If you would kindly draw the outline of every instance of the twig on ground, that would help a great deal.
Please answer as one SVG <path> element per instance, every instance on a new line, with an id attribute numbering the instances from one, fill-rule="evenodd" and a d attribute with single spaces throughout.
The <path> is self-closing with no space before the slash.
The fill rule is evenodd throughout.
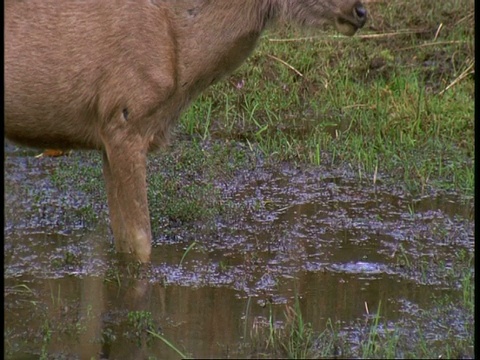
<path id="1" fill-rule="evenodd" d="M 461 40 L 455 40 L 451 41 L 447 41 L 429 42 L 417 45 L 406 47 L 395 49 L 392 50 L 397 51 L 402 51 L 411 49 L 416 48 L 431 46 L 438 45 L 443 45 L 460 43 L 464 43 L 467 41 Z"/>
<path id="2" fill-rule="evenodd" d="M 472 11 L 472 12 L 462 18 L 455 23 L 455 27 L 456 26 L 462 22 L 471 18 L 472 20 L 474 17 L 474 11 Z"/>
<path id="3" fill-rule="evenodd" d="M 433 41 L 436 41 L 443 26 L 443 23 L 440 23 L 440 25 L 438 27 L 434 37 Z"/>
<path id="4" fill-rule="evenodd" d="M 467 69 L 465 70 L 454 80 L 443 90 L 440 93 L 439 91 L 439 95 L 441 95 L 447 91 L 449 89 L 458 83 L 470 74 L 475 72 L 472 70 L 474 66 L 474 62 L 473 59 Z"/>
<path id="5" fill-rule="evenodd" d="M 275 60 L 280 62 L 292 70 L 297 74 L 302 77 L 304 76 L 303 74 L 291 65 L 286 62 L 283 60 L 279 58 L 269 54 L 267 54 L 267 56 Z"/>
<path id="6" fill-rule="evenodd" d="M 396 32 L 373 34 L 357 35 L 354 37 L 362 39 L 379 38 L 397 36 L 409 34 L 418 34 L 430 31 L 426 29 L 415 29 L 412 30 L 408 29 L 405 30 L 400 30 Z M 273 42 L 288 42 L 305 41 L 309 41 L 329 39 L 347 39 L 349 38 L 342 35 L 327 35 L 325 36 L 317 36 L 294 38 L 269 38 L 268 41 Z"/>

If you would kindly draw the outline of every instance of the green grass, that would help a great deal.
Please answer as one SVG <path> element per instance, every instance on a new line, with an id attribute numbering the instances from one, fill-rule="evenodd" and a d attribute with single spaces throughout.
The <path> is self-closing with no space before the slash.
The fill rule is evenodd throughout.
<path id="1" fill-rule="evenodd" d="M 311 324 L 304 321 L 301 310 L 298 296 L 296 296 L 293 306 L 286 304 L 283 316 L 285 320 L 282 322 L 275 318 L 273 310 L 273 304 L 269 301 L 267 305 L 269 312 L 268 323 L 263 326 L 256 323 L 250 332 L 250 344 L 255 354 L 263 358 L 278 357 L 294 359 L 313 358 L 319 356 L 318 349 L 314 346 L 315 336 Z M 244 338 L 247 339 L 246 334 L 244 330 Z"/>
<path id="2" fill-rule="evenodd" d="M 218 187 L 219 179 L 227 183 L 237 169 L 248 167 L 249 155 L 235 149 L 237 143 L 204 145 L 201 139 L 194 138 L 189 141 L 181 142 L 173 151 L 160 155 L 154 154 L 150 157 L 148 183 L 148 194 L 153 235 L 160 232 L 164 234 L 172 229 L 172 225 L 192 225 L 201 222 L 204 229 L 213 226 L 213 222 L 220 214 L 225 217 L 239 206 L 224 198 Z"/>
<path id="3" fill-rule="evenodd" d="M 253 56 L 232 76 L 206 91 L 182 118 L 181 131 L 203 139 L 239 139 L 271 160 L 339 166 L 351 166 L 361 179 L 372 179 L 375 168 L 385 180 L 401 181 L 408 190 L 424 192 L 430 187 L 457 191 L 473 196 L 474 104 L 473 55 L 473 0 L 447 1 L 433 4 L 425 0 L 414 4 L 397 1 L 370 3 L 371 24 L 355 38 L 345 38 L 322 34 L 309 37 L 295 28 L 273 29 L 267 32 Z M 276 59 L 280 59 L 295 67 L 295 71 Z M 456 78 L 461 80 L 445 90 Z M 382 36 L 361 38 L 370 34 Z"/>
<path id="4" fill-rule="evenodd" d="M 147 332 L 152 336 L 160 340 L 165 343 L 168 347 L 174 351 L 183 359 L 189 359 L 192 357 L 189 357 L 186 355 L 173 344 L 163 336 L 157 332 L 155 332 L 148 330 Z"/>

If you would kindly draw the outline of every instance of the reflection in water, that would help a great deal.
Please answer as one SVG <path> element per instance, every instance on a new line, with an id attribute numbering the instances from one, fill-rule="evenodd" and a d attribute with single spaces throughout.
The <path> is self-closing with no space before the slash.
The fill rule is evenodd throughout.
<path id="1" fill-rule="evenodd" d="M 221 357 L 234 356 L 245 333 L 249 335 L 252 325 L 260 319 L 268 319 L 270 309 L 264 305 L 273 297 L 273 317 L 280 320 L 284 318 L 285 304 L 293 305 L 295 294 L 299 294 L 302 313 L 318 332 L 323 330 L 328 319 L 347 324 L 352 321 L 365 319 L 365 303 L 373 313 L 381 300 L 382 306 L 382 316 L 394 321 L 403 315 L 398 311 L 400 306 L 396 299 L 406 299 L 421 306 L 427 305 L 432 294 L 441 294 L 441 290 L 381 274 L 359 276 L 355 273 L 324 271 L 301 271 L 293 278 L 279 280 L 275 289 L 252 297 L 253 301 L 247 313 L 248 296 L 227 287 L 203 286 L 198 288 L 173 285 L 165 286 L 145 280 L 123 279 L 120 285 L 99 277 L 68 277 L 41 281 L 23 278 L 7 281 L 6 288 L 22 283 L 27 284 L 35 294 L 35 306 L 18 295 L 15 299 L 7 299 L 6 323 L 10 331 L 20 334 L 27 334 L 30 329 L 44 329 L 47 322 L 52 329 L 59 329 L 53 333 L 47 349 L 50 354 L 77 354 L 82 359 L 98 358 L 113 359 L 147 359 L 150 355 L 163 359 L 177 359 L 178 355 L 160 340 L 145 339 L 145 334 L 138 336 L 128 314 L 143 312 L 151 314 L 153 329 L 174 343 L 177 348 L 186 353 L 190 352 L 197 357 Z M 19 321 L 18 315 L 32 313 L 28 322 Z M 46 316 L 34 312 L 39 307 L 46 310 Z"/>
<path id="2" fill-rule="evenodd" d="M 152 355 L 162 359 L 177 359 L 179 355 L 162 342 L 136 333 L 136 328 L 130 315 L 137 313 L 151 314 L 152 331 L 156 331 L 174 343 L 182 351 L 186 352 L 194 350 L 196 357 L 206 357 L 215 354 L 222 357 L 228 353 L 228 346 L 236 347 L 242 332 L 242 312 L 245 306 L 245 299 L 238 298 L 235 291 L 222 288 L 201 288 L 195 289 L 179 286 L 164 286 L 150 283 L 146 280 L 128 280 L 129 285 L 105 283 L 104 279 L 97 277 L 71 278 L 44 281 L 37 289 L 38 280 L 28 286 L 36 294 L 35 303 L 17 300 L 23 297 L 18 295 L 15 303 L 7 301 L 6 321 L 9 331 L 24 335 L 29 334 L 29 329 L 42 329 L 37 335 L 38 341 L 42 341 L 48 328 L 54 330 L 47 344 L 48 353 L 84 359 L 96 358 L 115 359 L 145 359 Z M 34 313 L 40 306 L 46 314 L 34 314 L 26 321 L 19 321 L 18 314 Z M 36 347 L 32 344 L 25 344 L 25 354 L 35 358 L 34 351 Z M 13 287 L 13 283 L 30 283 L 25 279 L 18 279 L 14 282 L 8 282 L 7 287 Z M 219 344 L 223 344 L 225 348 L 219 348 Z"/>
<path id="3" fill-rule="evenodd" d="M 408 271 L 399 261 L 399 255 L 415 263 L 450 265 L 460 250 L 473 251 L 473 203 L 460 203 L 452 196 L 412 199 L 395 189 L 369 186 L 347 178 L 287 169 L 279 174 L 263 172 L 241 182 L 231 198 L 248 206 L 240 221 L 228 223 L 219 222 L 216 235 L 196 233 L 196 245 L 179 265 L 188 244 L 181 241 L 166 244 L 158 243 L 152 253 L 152 268 L 138 277 L 133 267 L 121 267 L 114 254 L 107 223 L 101 220 L 95 231 L 87 231 L 75 221 L 66 222 L 55 206 L 29 205 L 30 179 L 26 178 L 21 187 L 14 175 L 6 181 L 5 250 L 5 346 L 12 358 L 37 358 L 43 351 L 58 358 L 101 359 L 178 359 L 178 354 L 161 340 L 148 335 L 146 328 L 161 334 L 181 351 L 196 357 L 249 356 L 240 347 L 245 335 L 249 335 L 253 325 L 273 315 L 276 320 L 284 319 L 285 306 L 293 304 L 295 296 L 299 297 L 303 317 L 320 333 L 329 319 L 340 322 L 347 329 L 365 317 L 367 307 L 372 314 L 381 301 L 381 316 L 393 322 L 409 316 L 404 307 L 406 303 L 422 308 L 430 308 L 433 295 L 447 294 L 458 297 L 460 291 L 435 273 L 424 274 L 416 270 Z M 82 208 L 74 200 L 71 207 Z M 58 193 L 51 198 L 62 198 Z"/>

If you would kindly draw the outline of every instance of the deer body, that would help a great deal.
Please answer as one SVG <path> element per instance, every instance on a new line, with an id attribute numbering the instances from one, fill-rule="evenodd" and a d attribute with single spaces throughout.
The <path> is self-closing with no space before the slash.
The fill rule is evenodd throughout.
<path id="1" fill-rule="evenodd" d="M 168 143 L 171 127 L 179 117 L 183 109 L 204 89 L 236 69 L 248 57 L 268 23 L 282 16 L 310 26 L 327 21 L 336 23 L 339 30 L 350 36 L 365 22 L 365 11 L 358 2 L 350 0 L 187 0 L 7 0 L 5 4 L 5 134 L 7 138 L 27 146 L 66 149 L 97 149 L 103 152 L 103 166 L 111 223 L 117 251 L 133 254 L 138 261 L 149 262 L 151 248 L 151 238 L 146 186 L 146 153 Z"/>

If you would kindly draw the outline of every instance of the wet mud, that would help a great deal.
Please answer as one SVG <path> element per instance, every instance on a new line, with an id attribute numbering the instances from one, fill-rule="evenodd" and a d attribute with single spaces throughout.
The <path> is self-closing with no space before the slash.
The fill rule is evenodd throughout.
<path id="1" fill-rule="evenodd" d="M 420 322 L 423 331 L 438 337 L 449 336 L 467 337 L 466 319 L 453 312 L 438 323 L 419 316 L 424 309 L 432 309 L 432 298 L 446 295 L 458 302 L 463 293 L 455 272 L 459 254 L 474 255 L 474 205 L 472 199 L 464 199 L 455 194 L 435 193 L 413 196 L 404 192 L 402 188 L 384 184 L 381 177 L 376 181 L 360 181 L 347 169 L 301 168 L 287 164 L 237 171 L 234 177 L 215 184 L 225 200 L 241 205 L 234 214 L 215 216 L 213 227 L 202 233 L 202 226 L 177 229 L 176 237 L 155 236 L 151 267 L 140 274 L 135 266 L 124 267 L 115 255 L 106 206 L 102 201 L 103 184 L 99 184 L 99 198 L 53 185 L 51 175 L 59 161 L 80 162 L 84 159 L 74 154 L 68 159 L 35 159 L 32 151 L 7 146 L 5 162 L 5 238 L 4 247 L 5 311 L 5 342 L 7 359 L 35 359 L 45 353 L 49 359 L 101 358 L 116 359 L 179 358 L 179 354 L 144 329 L 161 334 L 183 352 L 194 357 L 249 357 L 253 353 L 242 344 L 249 342 L 253 329 L 266 323 L 272 314 L 281 326 L 285 308 L 298 296 L 303 316 L 319 332 L 330 318 L 354 339 L 359 336 L 357 324 L 381 305 L 382 320 L 391 325 L 400 324 L 410 332 Z M 92 207 L 97 220 L 89 223 L 81 211 L 87 205 Z"/>

